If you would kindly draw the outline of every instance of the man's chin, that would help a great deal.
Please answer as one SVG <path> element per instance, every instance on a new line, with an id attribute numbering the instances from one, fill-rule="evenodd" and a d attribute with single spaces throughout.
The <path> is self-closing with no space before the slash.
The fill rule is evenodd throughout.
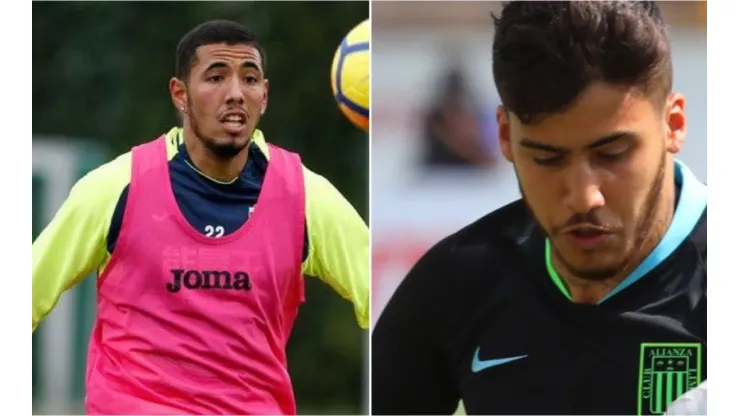
<path id="1" fill-rule="evenodd" d="M 245 138 L 243 139 L 233 139 L 209 141 L 205 143 L 206 148 L 217 157 L 224 159 L 230 159 L 240 154 L 249 144 L 249 140 Z"/>
<path id="2" fill-rule="evenodd" d="M 596 251 L 588 253 L 576 252 L 561 252 L 556 249 L 554 252 L 554 256 L 568 271 L 571 275 L 585 280 L 594 281 L 602 281 L 613 277 L 622 273 L 627 265 L 627 257 L 619 254 L 611 250 Z"/>
<path id="3" fill-rule="evenodd" d="M 604 281 L 614 277 L 621 273 L 623 269 L 621 266 L 607 265 L 590 265 L 583 268 L 573 268 L 569 267 L 573 276 L 580 278 L 580 279 L 597 282 Z"/>

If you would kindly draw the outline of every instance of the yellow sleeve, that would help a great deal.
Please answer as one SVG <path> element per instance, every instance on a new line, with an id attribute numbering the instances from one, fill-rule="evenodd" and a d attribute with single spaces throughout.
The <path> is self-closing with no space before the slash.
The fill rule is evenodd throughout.
<path id="1" fill-rule="evenodd" d="M 369 228 L 354 208 L 328 180 L 304 167 L 304 177 L 306 189 L 306 207 L 307 227 L 309 235 L 309 253 L 303 271 L 305 275 L 317 277 L 327 284 L 343 298 L 352 302 L 359 326 L 364 329 L 369 328 L 369 310 L 370 298 L 369 293 L 370 271 L 369 248 Z"/>
<path id="2" fill-rule="evenodd" d="M 92 272 L 103 266 L 108 259 L 106 240 L 112 216 L 121 193 L 130 180 L 130 153 L 127 153 L 87 174 L 75 184 L 66 200 L 59 209 L 52 220 L 32 244 L 32 329 L 35 330 L 41 320 L 48 315 L 57 303 L 63 292 L 71 288 Z"/>

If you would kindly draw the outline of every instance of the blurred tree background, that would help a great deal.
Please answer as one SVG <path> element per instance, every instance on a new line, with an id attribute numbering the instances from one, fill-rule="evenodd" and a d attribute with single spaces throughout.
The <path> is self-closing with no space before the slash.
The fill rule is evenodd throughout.
<path id="1" fill-rule="evenodd" d="M 330 180 L 368 221 L 368 137 L 345 121 L 334 102 L 329 85 L 330 65 L 336 49 L 345 34 L 369 15 L 368 2 L 33 2 L 33 135 L 83 139 L 104 150 L 103 162 L 167 131 L 178 122 L 168 91 L 168 82 L 174 71 L 175 49 L 181 37 L 196 25 L 210 19 L 228 19 L 243 23 L 257 34 L 267 50 L 267 76 L 270 81 L 269 107 L 259 126 L 269 141 L 300 153 L 307 166 Z M 357 326 L 351 305 L 316 279 L 307 279 L 307 301 L 300 314 L 288 349 L 290 371 L 292 375 L 300 413 L 340 414 L 364 412 L 365 334 Z M 41 342 L 37 337 L 47 336 L 42 325 L 34 338 L 34 398 L 37 405 L 43 401 L 44 393 L 39 380 L 43 377 L 44 361 L 37 349 Z M 86 336 L 94 308 L 86 307 L 82 335 Z M 41 216 L 34 211 L 34 239 L 45 224 Z M 45 183 L 34 178 L 34 208 Z M 84 373 L 77 368 L 73 384 L 83 386 Z M 74 352 L 79 361 L 84 361 L 85 350 Z M 83 392 L 77 388 L 73 400 L 81 401 Z M 54 413 L 62 413 L 62 409 L 50 409 Z M 94 285 L 93 278 L 84 283 Z"/>

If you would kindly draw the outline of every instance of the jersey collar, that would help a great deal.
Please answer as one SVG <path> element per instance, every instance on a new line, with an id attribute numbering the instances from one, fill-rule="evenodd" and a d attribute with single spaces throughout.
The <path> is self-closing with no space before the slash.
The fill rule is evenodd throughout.
<path id="1" fill-rule="evenodd" d="M 636 282 L 658 266 L 674 252 L 689 236 L 701 218 L 707 206 L 707 186 L 699 181 L 685 164 L 674 158 L 675 174 L 675 182 L 680 190 L 678 204 L 671 223 L 664 237 L 648 256 L 632 273 L 607 295 L 599 301 L 599 305 Z M 545 260 L 548 273 L 552 281 L 567 298 L 572 300 L 568 289 L 552 265 L 551 247 L 549 239 L 545 240 Z"/>
<path id="2" fill-rule="evenodd" d="M 166 135 L 168 159 L 171 159 L 177 152 L 178 146 L 184 142 L 183 134 L 183 129 L 180 127 L 173 127 Z M 251 141 L 265 156 L 269 161 L 269 149 L 266 140 L 262 131 L 256 128 L 251 138 Z"/>

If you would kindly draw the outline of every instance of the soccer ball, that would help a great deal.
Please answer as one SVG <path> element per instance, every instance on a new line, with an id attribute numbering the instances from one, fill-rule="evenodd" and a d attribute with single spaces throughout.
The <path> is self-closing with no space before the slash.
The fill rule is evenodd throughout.
<path id="1" fill-rule="evenodd" d="M 370 30 L 369 21 L 365 20 L 353 28 L 342 41 L 335 53 L 331 68 L 331 86 L 334 97 L 342 113 L 356 126 L 365 131 L 369 131 L 370 47 Z"/>

